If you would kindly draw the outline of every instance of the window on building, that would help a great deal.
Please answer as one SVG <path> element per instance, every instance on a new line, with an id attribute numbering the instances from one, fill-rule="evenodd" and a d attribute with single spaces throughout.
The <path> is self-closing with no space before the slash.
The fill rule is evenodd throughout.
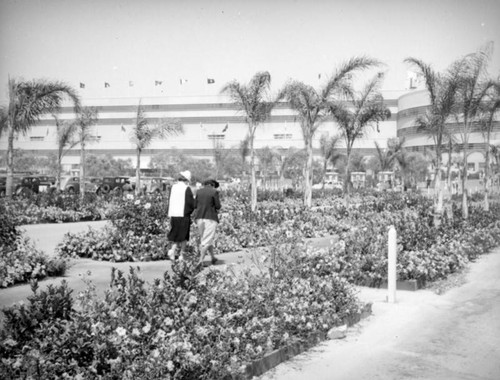
<path id="1" fill-rule="evenodd" d="M 30 141 L 44 141 L 44 138 L 46 137 L 42 136 L 30 136 Z"/>
<path id="2" fill-rule="evenodd" d="M 210 134 L 206 136 L 209 138 L 207 139 L 214 140 L 221 140 L 225 139 L 225 134 Z"/>
<path id="3" fill-rule="evenodd" d="M 275 134 L 273 135 L 274 139 L 281 140 L 290 140 L 292 138 L 292 134 Z"/>

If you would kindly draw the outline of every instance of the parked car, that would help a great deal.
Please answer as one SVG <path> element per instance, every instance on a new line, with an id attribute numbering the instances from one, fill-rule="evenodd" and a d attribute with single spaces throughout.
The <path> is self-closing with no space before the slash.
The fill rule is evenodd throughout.
<path id="1" fill-rule="evenodd" d="M 61 188 L 65 191 L 69 193 L 80 193 L 80 177 L 69 177 L 64 184 L 65 185 Z M 87 192 L 97 192 L 102 180 L 97 177 L 88 177 L 85 182 L 84 191 Z"/>
<path id="2" fill-rule="evenodd" d="M 343 187 L 341 182 L 335 181 L 326 181 L 324 184 L 324 188 L 322 183 L 314 184 L 312 188 L 315 189 L 338 189 L 342 190 Z"/>
<path id="3" fill-rule="evenodd" d="M 1 178 L 0 176 L 0 197 L 5 197 L 6 193 L 6 186 L 7 178 L 6 176 L 2 176 Z M 18 186 L 21 182 L 21 178 L 17 176 L 14 176 L 13 179 L 13 185 L 14 193 Z"/>
<path id="4" fill-rule="evenodd" d="M 97 190 L 97 194 L 107 194 L 111 192 L 121 194 L 129 185 L 133 191 L 135 187 L 131 182 L 130 177 L 126 176 L 118 176 L 116 177 L 104 177 Z"/>
<path id="5" fill-rule="evenodd" d="M 40 175 L 38 177 L 40 181 L 39 186 L 39 192 L 54 191 L 55 189 L 56 178 L 57 177 L 53 176 Z"/>
<path id="6" fill-rule="evenodd" d="M 173 178 L 169 177 L 141 177 L 141 188 L 144 193 L 155 193 L 159 194 L 162 193 L 166 193 L 171 186 L 173 182 Z"/>

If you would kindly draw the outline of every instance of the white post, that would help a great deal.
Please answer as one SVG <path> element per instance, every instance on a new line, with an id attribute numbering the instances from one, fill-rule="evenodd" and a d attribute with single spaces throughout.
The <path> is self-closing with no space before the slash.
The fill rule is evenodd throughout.
<path id="1" fill-rule="evenodd" d="M 396 269 L 397 251 L 396 232 L 395 227 L 390 225 L 388 235 L 388 303 L 396 303 Z"/>

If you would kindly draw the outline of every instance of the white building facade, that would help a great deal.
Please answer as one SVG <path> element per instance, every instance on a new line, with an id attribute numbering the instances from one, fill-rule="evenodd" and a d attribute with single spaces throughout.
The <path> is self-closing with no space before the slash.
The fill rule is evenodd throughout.
<path id="1" fill-rule="evenodd" d="M 215 145 L 224 149 L 239 149 L 240 142 L 245 139 L 248 129 L 244 113 L 236 108 L 226 96 L 205 96 L 201 97 L 99 98 L 81 100 L 84 106 L 98 108 L 98 123 L 92 127 L 93 142 L 86 146 L 86 151 L 91 154 L 111 154 L 114 158 L 129 159 L 135 164 L 136 151 L 130 140 L 132 127 L 135 123 L 139 103 L 149 123 L 154 124 L 160 118 L 179 118 L 185 133 L 169 137 L 164 140 L 154 140 L 150 146 L 141 153 L 141 168 L 148 168 L 151 157 L 157 154 L 175 151 L 196 158 L 212 159 Z M 286 103 L 280 103 L 273 109 L 270 119 L 258 126 L 255 136 L 254 149 L 268 147 L 286 150 L 291 147 L 304 148 L 302 132 L 295 113 Z M 17 136 L 13 147 L 41 156 L 57 152 L 57 136 L 55 120 L 51 115 L 45 115 L 41 121 L 31 128 L 27 134 Z M 390 119 L 379 124 L 378 128 L 369 129 L 364 137 L 355 143 L 354 149 L 363 155 L 375 153 L 374 141 L 384 147 L 388 139 L 397 136 L 397 127 L 398 99 L 386 99 L 385 102 L 392 114 Z M 320 158 L 319 143 L 321 135 L 326 134 L 332 136 L 340 133 L 333 120 L 327 120 L 321 125 L 317 132 L 313 143 L 315 157 Z M 63 157 L 64 170 L 78 169 L 80 156 L 80 146 L 76 145 Z M 71 122 L 75 116 L 72 108 L 69 104 L 63 107 L 58 117 L 60 122 Z M 5 156 L 7 148 L 7 141 L 5 133 L 0 140 L 0 153 Z"/>

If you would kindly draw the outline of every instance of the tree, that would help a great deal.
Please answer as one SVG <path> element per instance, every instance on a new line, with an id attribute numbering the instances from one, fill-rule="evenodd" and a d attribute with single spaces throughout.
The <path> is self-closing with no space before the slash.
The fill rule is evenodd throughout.
<path id="1" fill-rule="evenodd" d="M 183 132 L 183 128 L 179 119 L 163 118 L 157 120 L 154 124 L 150 124 L 147 118 L 145 117 L 143 108 L 140 102 L 137 109 L 137 114 L 130 138 L 131 142 L 135 145 L 137 161 L 136 162 L 136 192 L 139 193 L 141 189 L 140 182 L 140 160 L 142 151 L 150 145 L 156 138 L 164 139 L 169 136 L 176 135 Z"/>
<path id="2" fill-rule="evenodd" d="M 350 84 L 345 91 L 346 98 L 347 102 L 337 102 L 330 104 L 329 109 L 331 114 L 341 130 L 341 134 L 344 139 L 346 148 L 346 160 L 347 158 L 344 189 L 346 196 L 346 201 L 348 201 L 351 184 L 350 177 L 350 162 L 353 146 L 356 140 L 363 137 L 369 127 L 389 118 L 391 114 L 390 110 L 384 105 L 383 98 L 379 91 L 380 86 L 384 76 L 380 72 L 369 81 L 361 92 L 356 93 Z"/>
<path id="3" fill-rule="evenodd" d="M 124 175 L 132 170 L 132 164 L 131 159 L 123 160 L 125 159 L 116 159 L 110 154 L 100 155 L 88 154 L 85 158 L 85 174 L 90 177 L 96 177 L 117 176 Z"/>
<path id="4" fill-rule="evenodd" d="M 492 135 L 494 122 L 495 118 L 500 110 L 500 77 L 494 82 L 490 93 L 481 111 L 482 112 L 481 123 L 482 128 L 485 139 L 485 166 L 484 189 L 484 210 L 489 212 L 489 192 L 492 180 L 492 173 L 490 165 L 490 153 L 492 145 Z"/>
<path id="5" fill-rule="evenodd" d="M 74 139 L 75 134 L 77 130 L 77 125 L 74 123 L 61 122 L 58 118 L 57 115 L 53 115 L 56 124 L 57 144 L 57 155 L 56 178 L 56 188 L 60 189 L 62 170 L 62 159 L 68 150 L 72 148 L 78 144 L 78 141 Z"/>
<path id="6" fill-rule="evenodd" d="M 310 208 L 312 204 L 312 194 L 313 174 L 312 170 L 313 160 L 313 139 L 320 125 L 326 120 L 328 110 L 334 103 L 333 97 L 341 93 L 345 94 L 349 92 L 350 88 L 349 83 L 349 77 L 357 70 L 363 70 L 378 64 L 378 61 L 364 57 L 355 57 L 340 66 L 334 74 L 320 90 L 316 91 L 313 87 L 298 81 L 289 81 L 280 92 L 278 99 L 283 99 L 289 102 L 292 109 L 296 111 L 301 128 L 304 141 L 307 158 L 304 174 L 305 175 L 304 204 Z"/>
<path id="7" fill-rule="evenodd" d="M 236 81 L 231 82 L 227 84 L 222 88 L 221 93 L 229 95 L 239 110 L 245 113 L 248 127 L 248 138 L 250 154 L 251 186 L 251 210 L 255 212 L 257 204 L 257 195 L 255 165 L 255 155 L 254 144 L 255 134 L 257 127 L 268 119 L 275 103 L 267 98 L 271 80 L 271 75 L 267 72 L 257 72 L 247 85 L 243 85 Z"/>
<path id="8" fill-rule="evenodd" d="M 279 152 L 275 149 L 267 146 L 255 151 L 258 158 L 260 174 L 262 178 L 264 183 L 264 187 L 267 187 L 267 179 L 270 173 L 275 172 L 280 161 L 281 156 Z"/>
<path id="9" fill-rule="evenodd" d="M 380 171 L 390 171 L 394 170 L 394 164 L 396 163 L 398 155 L 402 147 L 402 143 L 397 139 L 389 139 L 387 143 L 387 148 L 381 148 L 377 141 L 374 142 L 377 154 L 376 157 L 379 165 Z"/>
<path id="10" fill-rule="evenodd" d="M 95 141 L 95 137 L 92 133 L 92 126 L 98 123 L 98 110 L 94 107 L 83 107 L 78 114 L 74 123 L 76 126 L 78 143 L 80 144 L 80 167 L 79 180 L 82 185 L 80 188 L 80 196 L 83 200 L 85 193 L 85 188 L 84 184 L 86 175 L 85 170 L 85 165 L 86 145 Z"/>
<path id="11" fill-rule="evenodd" d="M 65 97 L 69 97 L 73 103 L 75 108 L 75 112 L 80 108 L 80 100 L 75 90 L 71 87 L 61 82 L 57 82 L 41 80 L 25 81 L 19 81 L 9 78 L 8 82 L 9 102 L 7 109 L 2 109 L 2 115 L 0 119 L 6 130 L 8 135 L 6 197 L 12 197 L 12 190 L 14 167 L 14 136 L 19 133 L 26 134 L 36 122 L 40 120 L 41 116 L 47 113 L 58 113 Z"/>
<path id="12" fill-rule="evenodd" d="M 463 146 L 463 162 L 462 189 L 466 188 L 468 165 L 468 147 L 470 134 L 473 130 L 480 122 L 483 106 L 489 94 L 495 86 L 493 82 L 488 78 L 487 68 L 491 53 L 491 45 L 487 45 L 486 47 L 475 53 L 468 55 L 455 63 L 460 69 L 458 92 L 458 99 L 456 113 L 456 119 L 459 124 L 461 129 L 460 134 Z M 463 190 L 462 197 L 462 217 L 467 220 L 469 214 L 467 192 Z"/>
<path id="13" fill-rule="evenodd" d="M 435 71 L 431 66 L 416 58 L 411 57 L 405 59 L 404 62 L 416 67 L 423 76 L 425 85 L 429 96 L 430 104 L 424 115 L 417 118 L 415 122 L 418 132 L 424 132 L 433 138 L 435 155 L 435 166 L 434 187 L 437 191 L 434 197 L 434 225 L 437 226 L 441 223 L 441 219 L 443 212 L 443 193 L 441 177 L 442 154 L 444 138 L 448 134 L 446 122 L 453 112 L 456 102 L 456 95 L 458 88 L 458 82 L 460 67 L 456 65 L 452 65 L 445 73 L 441 74 Z"/>
<path id="14" fill-rule="evenodd" d="M 336 163 L 343 155 L 338 148 L 339 142 L 340 144 L 341 137 L 337 135 L 331 137 L 327 134 L 323 134 L 320 138 L 320 150 L 323 160 L 323 168 L 322 187 L 324 188 L 325 181 L 324 183 L 325 178 L 324 174 L 326 173 L 329 162 L 333 167 Z"/>

